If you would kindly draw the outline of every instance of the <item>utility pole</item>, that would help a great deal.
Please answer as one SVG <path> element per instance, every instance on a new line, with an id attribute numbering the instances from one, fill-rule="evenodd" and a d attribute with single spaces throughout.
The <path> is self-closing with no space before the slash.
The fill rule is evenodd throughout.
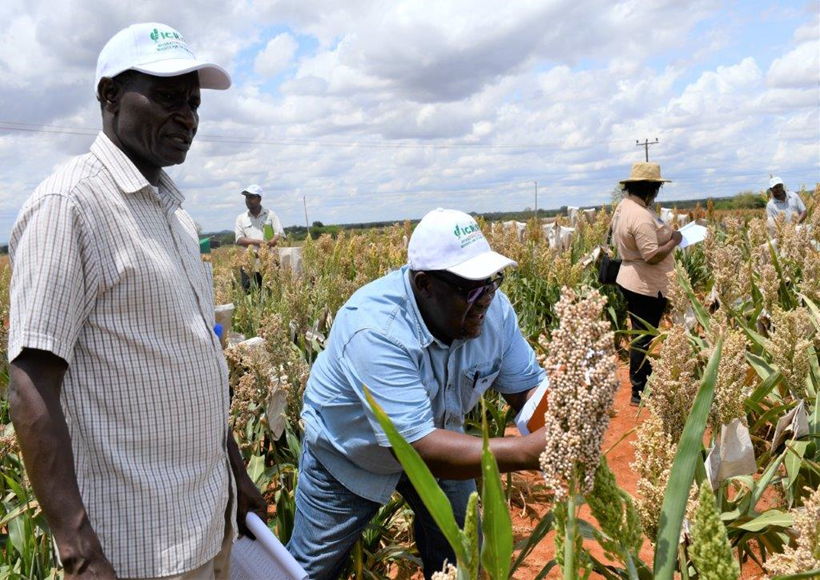
<path id="1" fill-rule="evenodd" d="M 538 219 L 538 186 L 537 181 L 534 181 L 535 187 L 535 196 L 534 209 L 535 207 L 534 214 L 536 219 Z"/>
<path id="2" fill-rule="evenodd" d="M 303 195 L 303 203 L 305 218 L 306 228 L 309 232 L 309 224 L 307 211 L 306 204 L 306 197 L 307 196 Z"/>
<path id="3" fill-rule="evenodd" d="M 648 152 L 650 147 L 648 146 L 659 143 L 657 136 L 654 141 L 650 141 L 647 139 L 642 143 L 638 140 L 636 140 L 636 146 L 643 146 L 645 150 L 645 159 L 647 163 L 649 160 Z"/>

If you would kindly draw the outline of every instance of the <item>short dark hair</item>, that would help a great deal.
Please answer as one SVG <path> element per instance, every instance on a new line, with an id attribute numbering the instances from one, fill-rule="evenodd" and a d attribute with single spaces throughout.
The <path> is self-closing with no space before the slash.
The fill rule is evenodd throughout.
<path id="1" fill-rule="evenodd" d="M 622 191 L 640 198 L 645 201 L 650 198 L 656 195 L 662 186 L 662 182 L 648 181 L 635 181 L 623 183 Z"/>

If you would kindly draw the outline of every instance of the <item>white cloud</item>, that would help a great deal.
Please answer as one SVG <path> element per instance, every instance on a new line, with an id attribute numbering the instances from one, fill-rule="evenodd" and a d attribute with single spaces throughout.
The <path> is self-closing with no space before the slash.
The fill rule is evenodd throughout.
<path id="1" fill-rule="evenodd" d="M 774 60 L 767 74 L 767 85 L 774 87 L 797 88 L 812 88 L 816 90 L 820 79 L 820 39 L 803 43 L 782 57 Z"/>
<path id="2" fill-rule="evenodd" d="M 748 41 L 760 32 L 745 12 L 706 0 L 675 2 L 544 0 L 444 0 L 430 4 L 411 0 L 300 0 L 176 3 L 147 0 L 124 9 L 112 0 L 8 0 L 0 5 L 0 17 L 8 24 L 0 33 L 0 154 L 0 242 L 27 193 L 59 163 L 85 150 L 93 136 L 31 131 L 43 125 L 95 131 L 100 117 L 90 86 L 98 50 L 116 30 L 134 21 L 162 20 L 182 31 L 199 56 L 227 66 L 236 82 L 230 91 L 204 91 L 199 135 L 185 165 L 169 168 L 186 193 L 189 212 L 208 230 L 228 229 L 242 205 L 236 191 L 250 182 L 261 182 L 270 193 L 266 200 L 288 224 L 303 223 L 303 196 L 311 219 L 337 223 L 418 217 L 436 204 L 480 211 L 521 209 L 533 205 L 533 181 L 538 181 L 541 208 L 607 202 L 613 186 L 644 153 L 635 140 L 661 139 L 649 152 L 676 181 L 663 191 L 665 196 L 727 195 L 761 186 L 762 176 L 775 169 L 790 183 L 820 181 L 817 152 L 820 135 L 817 101 L 818 16 L 766 0 L 755 3 L 755 14 L 777 14 L 778 43 Z M 22 122 L 27 131 L 8 129 Z"/>
<path id="3" fill-rule="evenodd" d="M 274 77 L 287 68 L 290 64 L 295 54 L 298 47 L 297 43 L 291 34 L 283 33 L 276 36 L 269 41 L 265 47 L 256 57 L 254 61 L 254 72 L 264 78 L 270 78 Z"/>

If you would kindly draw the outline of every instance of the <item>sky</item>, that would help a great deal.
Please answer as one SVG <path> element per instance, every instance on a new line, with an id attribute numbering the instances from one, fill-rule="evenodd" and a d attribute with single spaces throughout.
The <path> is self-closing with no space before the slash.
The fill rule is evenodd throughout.
<path id="1" fill-rule="evenodd" d="M 198 57 L 220 64 L 230 72 L 234 85 L 227 91 L 203 90 L 199 132 L 184 164 L 166 168 L 186 197 L 184 206 L 205 232 L 232 229 L 235 218 L 244 208 L 241 190 L 253 182 L 264 187 L 263 204 L 277 213 L 285 226 L 417 219 L 436 206 L 484 212 L 608 204 L 619 180 L 628 176 L 631 164 L 645 159 L 644 141 L 658 142 L 648 147 L 650 161 L 660 163 L 666 183 L 658 201 L 731 196 L 743 191 L 764 191 L 772 174 L 780 176 L 792 191 L 820 183 L 820 1 L 624 0 L 333 0 L 77 1 L 3 0 L 0 6 L 0 130 L 0 240 L 6 240 L 20 207 L 36 186 L 62 163 L 87 151 L 102 123 L 93 87 L 97 55 L 108 38 L 135 22 L 162 22 L 179 30 Z"/>

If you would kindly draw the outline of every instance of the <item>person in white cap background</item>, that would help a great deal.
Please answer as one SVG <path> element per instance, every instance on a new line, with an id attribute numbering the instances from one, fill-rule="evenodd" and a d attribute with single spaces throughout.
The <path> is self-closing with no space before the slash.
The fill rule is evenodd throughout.
<path id="1" fill-rule="evenodd" d="M 498 391 L 516 411 L 522 407 L 530 393 L 547 378 L 518 327 L 516 315 L 507 297 L 499 290 L 505 269 L 516 263 L 491 249 L 476 222 L 468 213 L 439 208 L 426 214 L 410 236 L 407 265 L 360 288 L 337 313 L 325 348 L 314 363 L 305 390 L 302 414 L 305 430 L 296 496 L 294 531 L 287 547 L 312 580 L 337 579 L 345 568 L 351 547 L 379 508 L 398 490 L 415 512 L 414 533 L 427 578 L 442 568 L 445 559 L 455 563 L 455 556 L 391 452 L 389 442 L 370 411 L 362 387 L 366 385 L 401 434 L 419 452 L 449 498 L 460 526 L 464 523 L 467 501 L 480 471 L 481 439 L 464 433 L 464 418 L 490 387 Z M 490 446 L 503 472 L 538 468 L 538 458 L 545 446 L 544 428 L 526 436 L 490 439 Z"/>
<path id="2" fill-rule="evenodd" d="M 227 578 L 227 560 L 237 524 L 250 509 L 265 517 L 265 502 L 247 474 L 228 424 L 229 398 L 227 367 L 214 327 L 213 286 L 200 260 L 195 224 L 181 206 L 183 196 L 162 168 L 184 162 L 197 130 L 201 88 L 228 89 L 231 77 L 219 66 L 196 59 L 179 32 L 161 23 L 134 24 L 113 36 L 99 53 L 95 87 L 102 114 L 102 129 L 87 154 L 73 159 L 40 184 L 24 205 L 11 233 L 10 254 L 13 266 L 8 354 L 10 365 L 9 408 L 31 483 L 54 537 L 67 578 Z"/>
<path id="3" fill-rule="evenodd" d="M 791 191 L 787 191 L 781 178 L 774 176 L 770 178 L 769 189 L 771 196 L 766 205 L 767 218 L 773 223 L 780 215 L 788 223 L 801 223 L 806 219 L 807 213 L 806 207 L 799 195 Z"/>
<path id="4" fill-rule="evenodd" d="M 235 244 L 245 247 L 251 246 L 258 247 L 265 245 L 274 248 L 285 233 L 278 216 L 271 210 L 262 207 L 263 190 L 259 185 L 253 184 L 248 186 L 241 192 L 245 199 L 247 211 L 238 215 L 235 221 Z M 251 283 L 251 276 L 243 269 L 241 273 L 241 284 L 246 293 L 250 290 Z M 257 271 L 255 275 L 255 282 L 257 286 L 261 286 L 262 280 L 261 273 Z"/>

